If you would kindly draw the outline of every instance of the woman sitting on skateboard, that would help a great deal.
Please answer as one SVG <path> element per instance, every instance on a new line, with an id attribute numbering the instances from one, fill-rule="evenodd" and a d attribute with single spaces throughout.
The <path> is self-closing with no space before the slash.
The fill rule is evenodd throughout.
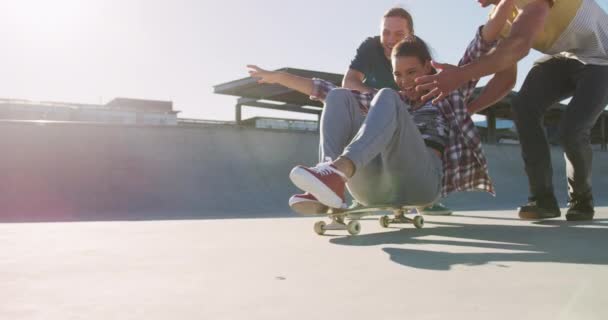
<path id="1" fill-rule="evenodd" d="M 472 81 L 452 93 L 436 105 L 420 102 L 425 92 L 416 92 L 414 78 L 435 73 L 434 66 L 441 69 L 451 67 L 447 65 L 430 64 L 432 59 L 427 46 L 419 37 L 404 40 L 393 48 L 392 61 L 395 80 L 401 90 L 384 89 L 368 93 L 338 88 L 333 84 L 320 79 L 308 79 L 282 72 L 271 72 L 252 65 L 248 66 L 250 75 L 259 79 L 259 83 L 273 83 L 280 84 L 308 95 L 325 103 L 320 125 L 320 163 L 313 167 L 296 166 L 289 175 L 294 184 L 307 193 L 291 196 L 290 205 L 295 211 L 302 213 L 323 213 L 329 208 L 345 208 L 345 186 L 358 202 L 366 206 L 383 205 L 406 205 L 425 206 L 454 191 L 480 190 L 494 193 L 487 169 L 486 160 L 481 148 L 480 138 L 468 113 L 466 102 L 472 94 L 477 81 Z M 511 0 L 503 0 L 491 19 L 476 33 L 459 64 L 466 64 L 483 55 L 493 48 L 510 10 Z M 485 90 L 473 104 L 489 103 L 499 100 L 509 89 L 502 90 Z"/>

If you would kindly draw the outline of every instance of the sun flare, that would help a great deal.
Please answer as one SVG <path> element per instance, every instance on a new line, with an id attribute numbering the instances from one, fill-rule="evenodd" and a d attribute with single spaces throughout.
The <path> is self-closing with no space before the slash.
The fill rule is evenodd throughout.
<path id="1" fill-rule="evenodd" d="M 65 0 L 46 1 L 42 0 L 13 0 L 5 2 L 2 6 L 5 11 L 5 16 L 10 19 L 10 24 L 14 33 L 19 35 L 23 40 L 50 41 L 57 40 L 57 38 L 64 38 L 71 34 L 79 32 L 80 27 L 90 16 L 90 11 L 88 7 L 87 1 Z"/>

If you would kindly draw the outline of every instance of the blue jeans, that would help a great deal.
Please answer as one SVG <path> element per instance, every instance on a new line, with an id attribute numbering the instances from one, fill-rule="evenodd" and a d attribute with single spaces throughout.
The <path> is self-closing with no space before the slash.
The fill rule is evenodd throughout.
<path id="1" fill-rule="evenodd" d="M 320 133 L 320 158 L 322 162 L 329 158 L 333 160 L 340 156 L 348 158 L 355 164 L 356 170 L 354 175 L 347 183 L 348 190 L 357 201 L 365 205 L 426 205 L 434 202 L 440 197 L 443 173 L 442 160 L 425 143 L 405 104 L 393 89 L 382 89 L 372 101 L 369 112 L 366 116 L 361 112 L 358 101 L 350 91 L 345 89 L 334 89 L 327 95 L 321 120 Z"/>

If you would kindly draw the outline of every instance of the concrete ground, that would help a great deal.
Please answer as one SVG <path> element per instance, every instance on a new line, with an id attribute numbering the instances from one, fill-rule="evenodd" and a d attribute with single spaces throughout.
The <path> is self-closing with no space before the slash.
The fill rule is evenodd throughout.
<path id="1" fill-rule="evenodd" d="M 363 220 L 361 235 L 352 237 L 338 231 L 329 236 L 318 236 L 313 231 L 313 223 L 320 218 L 285 218 L 128 222 L 96 222 L 0 224 L 0 319 L 389 319 L 608 319 L 608 208 L 600 208 L 594 223 L 567 223 L 564 219 L 542 222 L 517 221 L 513 211 L 460 212 L 450 217 L 428 217 L 425 229 L 417 230 L 410 225 L 382 230 L 375 218 Z"/>

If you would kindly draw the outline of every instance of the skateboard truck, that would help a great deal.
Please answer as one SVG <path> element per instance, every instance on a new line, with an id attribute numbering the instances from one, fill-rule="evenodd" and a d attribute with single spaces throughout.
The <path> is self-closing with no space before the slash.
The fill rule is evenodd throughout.
<path id="1" fill-rule="evenodd" d="M 379 221 L 381 226 L 386 228 L 393 224 L 412 224 L 418 229 L 423 228 L 424 224 L 424 218 L 420 215 L 410 218 L 405 216 L 406 212 L 413 207 L 400 207 L 382 206 L 366 207 L 360 206 L 353 206 L 348 209 L 331 209 L 326 213 L 332 221 L 328 224 L 323 221 L 316 222 L 314 226 L 314 231 L 320 235 L 324 235 L 327 230 L 346 230 L 351 235 L 356 235 L 360 233 L 361 227 L 359 220 L 363 217 L 382 211 L 392 211 L 394 216 L 393 218 L 387 215 L 382 216 Z M 347 224 L 346 220 L 347 218 L 351 220 Z"/>
<path id="2" fill-rule="evenodd" d="M 394 219 L 386 215 L 382 216 L 379 220 L 381 227 L 388 228 L 392 224 L 412 224 L 418 229 L 423 228 L 424 224 L 424 219 L 421 215 L 417 215 L 413 218 L 409 218 L 405 216 L 405 209 L 401 208 L 401 209 L 393 209 Z"/>
<path id="3" fill-rule="evenodd" d="M 314 224 L 314 229 L 317 234 L 322 235 L 328 230 L 346 230 L 352 235 L 356 235 L 360 233 L 361 229 L 360 223 L 356 220 L 352 220 L 347 223 L 345 221 L 346 214 L 342 215 L 330 215 L 332 220 L 328 225 L 323 221 L 319 221 Z"/>

